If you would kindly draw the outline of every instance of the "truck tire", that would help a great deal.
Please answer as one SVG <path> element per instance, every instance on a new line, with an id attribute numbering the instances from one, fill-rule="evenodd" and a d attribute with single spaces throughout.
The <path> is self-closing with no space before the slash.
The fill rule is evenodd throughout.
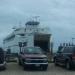
<path id="1" fill-rule="evenodd" d="M 45 71 L 46 71 L 48 66 L 42 66 L 42 70 Z"/>
<path id="2" fill-rule="evenodd" d="M 67 70 L 71 70 L 72 68 L 70 61 L 67 61 L 65 65 L 65 67 Z"/>
<path id="3" fill-rule="evenodd" d="M 56 59 L 54 59 L 54 62 L 55 66 L 58 66 Z"/>
<path id="4" fill-rule="evenodd" d="M 26 70 L 27 68 L 27 66 L 25 64 L 23 67 L 23 70 Z"/>
<path id="5" fill-rule="evenodd" d="M 4 65 L 3 70 L 6 70 L 6 67 Z"/>
<path id="6" fill-rule="evenodd" d="M 23 70 L 26 70 L 26 68 L 27 67 L 23 66 Z"/>
<path id="7" fill-rule="evenodd" d="M 22 65 L 19 59 L 18 64 L 21 66 Z"/>
<path id="8" fill-rule="evenodd" d="M 0 70 L 6 70 L 6 67 L 4 66 L 0 68 Z"/>

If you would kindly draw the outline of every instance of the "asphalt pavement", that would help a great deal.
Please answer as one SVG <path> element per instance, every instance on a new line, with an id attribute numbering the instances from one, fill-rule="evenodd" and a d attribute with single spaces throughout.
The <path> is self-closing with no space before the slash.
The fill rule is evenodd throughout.
<path id="1" fill-rule="evenodd" d="M 31 70 L 33 69 L 25 70 L 24 72 L 23 68 L 16 63 L 8 63 L 7 65 L 7 69 L 4 71 L 0 71 L 0 75 L 75 75 L 75 70 L 69 71 L 61 67 L 57 67 L 52 63 L 50 63 L 47 71 L 35 70 L 36 69 Z"/>

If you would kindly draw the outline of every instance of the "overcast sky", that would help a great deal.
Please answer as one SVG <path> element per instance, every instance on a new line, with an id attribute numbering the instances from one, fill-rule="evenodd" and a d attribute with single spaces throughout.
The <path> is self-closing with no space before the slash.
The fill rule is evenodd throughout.
<path id="1" fill-rule="evenodd" d="M 8 34 L 12 32 L 12 27 L 17 25 L 18 26 L 20 20 L 24 26 L 25 21 L 29 18 L 33 17 L 34 16 L 40 16 L 40 20 L 42 25 L 50 27 L 53 38 L 54 45 L 55 49 L 62 41 L 62 43 L 65 42 L 71 42 L 71 38 L 74 37 L 75 37 L 75 0 L 0 0 L 0 40 L 2 43 L 3 38 L 7 36 Z"/>

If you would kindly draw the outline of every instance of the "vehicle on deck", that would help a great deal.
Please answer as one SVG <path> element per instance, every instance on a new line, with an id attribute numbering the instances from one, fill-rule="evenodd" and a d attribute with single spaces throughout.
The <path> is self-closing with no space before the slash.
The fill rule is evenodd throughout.
<path id="1" fill-rule="evenodd" d="M 22 65 L 25 70 L 28 66 L 29 67 L 34 68 L 32 67 L 41 68 L 43 70 L 47 70 L 48 65 L 48 61 L 47 57 L 44 53 L 40 47 L 26 47 L 24 48 L 23 48 L 21 52 L 20 52 L 18 57 L 19 63 L 19 65 Z"/>
<path id="2" fill-rule="evenodd" d="M 2 48 L 0 48 L 0 69 L 6 69 L 6 65 L 5 58 L 5 54 Z"/>
<path id="3" fill-rule="evenodd" d="M 65 67 L 65 68 L 69 70 L 73 68 L 74 66 L 75 68 L 75 46 L 67 46 L 65 47 L 64 47 L 60 50 L 58 50 L 54 57 L 54 61 L 55 65 L 61 65 Z"/>

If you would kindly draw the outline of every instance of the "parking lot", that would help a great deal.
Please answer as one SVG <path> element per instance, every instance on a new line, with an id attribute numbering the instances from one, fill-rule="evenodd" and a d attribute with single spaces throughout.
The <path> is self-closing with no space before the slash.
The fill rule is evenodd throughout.
<path id="1" fill-rule="evenodd" d="M 49 64 L 48 70 L 46 71 L 41 71 L 37 70 L 39 71 L 35 70 L 28 70 L 24 71 L 20 65 L 19 67 L 17 63 L 8 63 L 7 65 L 7 69 L 4 71 L 0 71 L 0 75 L 75 75 L 75 70 L 71 71 L 68 71 L 63 68 L 59 67 L 55 67 L 53 63 Z"/>

